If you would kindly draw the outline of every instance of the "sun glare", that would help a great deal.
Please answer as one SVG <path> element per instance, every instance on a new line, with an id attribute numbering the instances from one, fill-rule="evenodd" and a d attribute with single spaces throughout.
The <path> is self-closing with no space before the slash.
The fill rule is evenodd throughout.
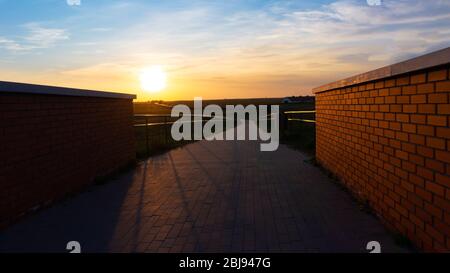
<path id="1" fill-rule="evenodd" d="M 162 90 L 166 88 L 167 84 L 167 75 L 165 71 L 163 70 L 161 66 L 154 66 L 147 68 L 143 69 L 140 73 L 140 77 L 141 87 L 144 91 L 153 93 L 162 91 Z"/>

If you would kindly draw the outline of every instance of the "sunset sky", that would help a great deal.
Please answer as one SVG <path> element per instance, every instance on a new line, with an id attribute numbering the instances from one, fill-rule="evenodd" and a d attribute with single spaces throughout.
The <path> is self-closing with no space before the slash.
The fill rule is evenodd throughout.
<path id="1" fill-rule="evenodd" d="M 345 0 L 317 1 L 229 0 L 225 1 L 175 0 L 165 1 L 133 0 L 0 0 L 0 80 L 44 84 L 138 94 L 139 100 L 158 99 L 172 100 L 181 99 L 192 99 L 196 96 L 208 98 L 274 97 L 311 94 L 310 88 L 405 59 L 450 46 L 450 1 L 446 0 L 371 0 L 349 1 Z M 167 75 L 167 88 L 157 93 L 149 93 L 141 91 L 140 73 L 144 68 L 159 66 Z"/>

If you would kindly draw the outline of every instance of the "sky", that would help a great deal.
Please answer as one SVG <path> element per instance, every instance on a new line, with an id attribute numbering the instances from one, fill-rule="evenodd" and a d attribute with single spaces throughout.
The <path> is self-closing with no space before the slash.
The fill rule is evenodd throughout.
<path id="1" fill-rule="evenodd" d="M 139 100 L 161 99 L 166 100 L 192 99 L 199 96 L 206 99 L 279 97 L 311 94 L 311 88 L 330 82 L 450 46 L 450 0 L 332 0 L 309 1 L 239 0 L 172 0 L 168 1 L 138 0 L 0 0 L 0 80 L 22 82 L 137 94 Z M 143 92 L 138 78 L 142 69 L 157 65 L 167 72 L 168 85 L 166 89 L 156 93 Z"/>

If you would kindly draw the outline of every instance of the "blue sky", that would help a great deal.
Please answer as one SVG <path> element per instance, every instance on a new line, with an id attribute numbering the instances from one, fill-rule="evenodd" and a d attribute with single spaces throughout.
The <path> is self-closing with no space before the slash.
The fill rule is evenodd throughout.
<path id="1" fill-rule="evenodd" d="M 167 90 L 151 98 L 192 99 L 195 95 L 210 98 L 237 97 L 273 97 L 289 95 L 308 94 L 312 87 L 438 49 L 450 46 L 450 1 L 442 0 L 371 0 L 293 1 L 255 0 L 203 1 L 83 0 L 76 6 L 77 0 L 0 0 L 0 80 L 7 80 L 136 93 L 145 100 L 148 96 L 140 91 L 138 79 L 139 70 L 146 66 L 161 65 L 168 72 L 169 84 Z"/>

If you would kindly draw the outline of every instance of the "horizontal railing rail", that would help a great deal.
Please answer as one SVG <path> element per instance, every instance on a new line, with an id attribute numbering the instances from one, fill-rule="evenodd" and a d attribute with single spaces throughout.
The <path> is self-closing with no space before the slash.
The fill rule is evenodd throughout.
<path id="1" fill-rule="evenodd" d="M 314 110 L 309 110 L 307 111 L 286 111 L 283 113 L 288 114 L 301 114 L 314 113 L 315 115 L 316 111 Z"/>
<path id="2" fill-rule="evenodd" d="M 314 110 L 305 110 L 299 111 L 301 110 L 297 111 L 287 111 L 283 112 L 284 116 L 283 114 L 287 127 L 287 122 L 289 121 L 293 121 L 311 123 L 315 123 L 316 121 L 314 117 L 314 119 L 306 118 L 300 118 L 299 115 L 311 114 L 315 114 L 317 112 Z"/>

